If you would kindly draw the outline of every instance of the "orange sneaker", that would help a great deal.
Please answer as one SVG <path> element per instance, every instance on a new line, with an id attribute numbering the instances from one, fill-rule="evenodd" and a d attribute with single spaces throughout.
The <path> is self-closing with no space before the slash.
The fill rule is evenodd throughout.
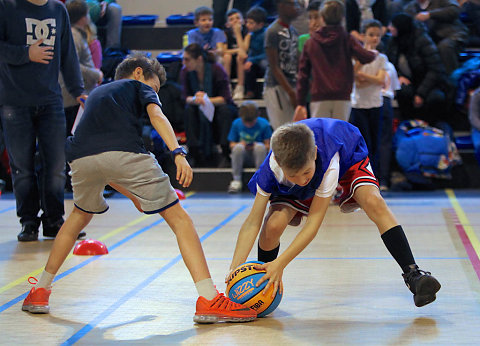
<path id="1" fill-rule="evenodd" d="M 213 323 L 221 321 L 228 322 L 246 322 L 254 320 L 257 316 L 257 313 L 252 309 L 240 304 L 233 302 L 222 293 L 218 293 L 216 297 L 210 301 L 201 296 L 197 299 L 196 306 L 196 312 L 193 320 L 197 323 Z"/>
<path id="2" fill-rule="evenodd" d="M 44 288 L 38 288 L 32 287 L 29 293 L 25 299 L 22 306 L 22 311 L 27 311 L 31 313 L 49 313 L 49 298 L 51 291 Z M 38 280 L 33 277 L 29 277 L 28 281 L 30 284 L 35 284 Z M 33 283 L 29 280 L 35 279 L 35 282 Z"/>

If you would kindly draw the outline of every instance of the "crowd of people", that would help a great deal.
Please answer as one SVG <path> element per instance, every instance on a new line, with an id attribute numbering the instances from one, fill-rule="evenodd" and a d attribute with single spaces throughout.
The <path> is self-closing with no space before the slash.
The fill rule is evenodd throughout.
<path id="1" fill-rule="evenodd" d="M 192 166 L 232 167 L 232 178 L 228 192 L 242 192 L 242 170 L 245 164 L 258 168 L 268 153 L 272 131 L 289 122 L 316 117 L 338 118 L 356 125 L 366 141 L 372 166 L 383 191 L 389 188 L 393 129 L 393 99 L 398 103 L 398 119 L 423 119 L 431 125 L 451 121 L 454 87 L 448 77 L 459 66 L 458 53 L 469 44 L 475 44 L 479 31 L 479 0 L 457 2 L 453 0 L 322 0 L 234 1 L 232 9 L 227 10 L 228 1 L 215 0 L 212 7 L 201 6 L 194 11 L 194 28 L 186 33 L 187 41 L 183 51 L 183 67 L 175 81 L 181 86 L 181 98 L 185 105 L 182 115 L 189 161 Z M 64 145 L 66 137 L 72 135 L 76 119 L 91 91 L 105 82 L 102 70 L 102 52 L 121 47 L 121 7 L 113 0 L 66 0 L 65 5 L 49 0 L 0 0 L 0 99 L 3 139 L 10 162 L 12 181 L 22 230 L 18 236 L 19 241 L 37 240 L 40 223 L 45 236 L 55 237 L 64 221 L 63 195 L 69 169 L 65 169 Z M 470 113 L 475 148 L 480 151 L 478 89 L 471 98 Z M 266 116 L 261 113 L 255 99 L 265 100 Z M 21 17 L 35 10 L 44 20 Z M 105 27 L 100 38 L 97 27 Z"/>

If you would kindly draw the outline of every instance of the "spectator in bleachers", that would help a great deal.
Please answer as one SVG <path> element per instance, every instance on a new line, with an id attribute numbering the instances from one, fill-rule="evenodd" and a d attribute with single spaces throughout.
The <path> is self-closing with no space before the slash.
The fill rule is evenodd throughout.
<path id="1" fill-rule="evenodd" d="M 78 100 L 85 98 L 82 78 L 66 9 L 64 5 L 58 1 L 36 0 L 21 1 L 9 0 L 0 0 L 0 111 L 6 146 L 9 155 L 17 212 L 22 228 L 17 237 L 19 241 L 34 241 L 38 239 L 38 230 L 41 222 L 44 236 L 55 237 L 64 221 L 65 153 L 65 136 L 66 128 L 60 87 L 58 82 L 60 70 L 65 79 L 69 92 Z M 40 169 L 34 164 L 37 147 L 40 155 Z M 38 216 L 40 209 L 44 214 Z"/>
<path id="2" fill-rule="evenodd" d="M 244 87 L 245 75 L 243 65 L 247 57 L 247 51 L 250 39 L 247 28 L 244 24 L 243 16 L 239 10 L 233 8 L 226 13 L 227 19 L 225 34 L 228 42 L 224 45 L 223 56 L 223 65 L 230 80 L 232 73 L 232 69 L 236 69 L 237 84 L 233 92 L 233 100 L 244 99 Z"/>
<path id="3" fill-rule="evenodd" d="M 480 47 L 480 0 L 457 0 L 461 8 L 461 12 L 460 17 L 462 21 L 467 27 L 469 31 L 469 35 L 467 43 L 467 47 Z"/>
<path id="4" fill-rule="evenodd" d="M 230 143 L 232 166 L 232 171 L 233 179 L 229 186 L 228 192 L 235 193 L 242 191 L 242 174 L 244 165 L 253 165 L 257 170 L 263 162 L 269 150 L 270 140 L 272 133 L 271 127 L 269 123 L 265 118 L 259 117 L 259 111 L 257 105 L 254 101 L 244 101 L 239 109 L 239 118 L 234 121 L 230 130 L 228 137 Z"/>
<path id="5" fill-rule="evenodd" d="M 225 13 L 227 13 L 228 7 L 231 0 L 212 0 L 213 14 L 213 23 L 214 27 L 219 28 L 223 28 L 226 22 Z M 251 5 L 252 0 L 233 0 L 233 8 L 238 9 L 244 16 L 248 10 L 252 4 Z"/>
<path id="6" fill-rule="evenodd" d="M 448 86 L 446 73 L 437 48 L 421 23 L 416 23 L 411 15 L 405 13 L 401 13 L 394 16 L 389 27 L 392 37 L 387 48 L 387 55 L 389 60 L 395 67 L 398 73 L 401 89 L 397 91 L 396 95 L 402 120 L 419 118 L 433 125 L 440 120 L 445 120 L 448 110 L 447 98 Z"/>
<path id="7" fill-rule="evenodd" d="M 350 121 L 353 125 L 357 126 L 366 142 L 368 150 L 368 155 L 375 175 L 378 175 L 379 160 L 378 160 L 381 118 L 383 103 L 382 89 L 385 81 L 387 57 L 382 54 L 378 54 L 373 61 L 367 64 L 363 64 L 356 62 L 354 67 L 355 75 L 355 79 L 354 90 L 352 100 L 352 109 L 350 117 Z M 363 25 L 362 30 L 366 49 L 372 50 L 376 50 L 381 41 L 383 34 L 383 27 L 381 22 L 374 19 L 366 21 Z"/>
<path id="8" fill-rule="evenodd" d="M 303 35 L 308 33 L 309 31 L 308 20 L 308 13 L 307 9 L 310 2 L 314 0 L 296 0 L 298 3 L 298 8 L 299 8 L 297 17 L 292 21 L 291 26 L 297 31 L 298 35 Z"/>
<path id="9" fill-rule="evenodd" d="M 229 158 L 229 146 L 227 137 L 233 120 L 237 114 L 237 109 L 232 99 L 229 86 L 230 82 L 224 69 L 220 64 L 216 63 L 213 54 L 204 50 L 198 43 L 188 45 L 184 50 L 183 59 L 184 66 L 180 75 L 183 97 L 186 103 L 185 116 L 185 128 L 188 148 L 195 165 L 211 164 L 214 158 L 213 144 L 219 144 L 222 151 L 222 156 L 220 160 L 220 165 L 226 165 Z M 208 115 L 200 110 L 200 106 L 207 104 L 212 103 L 214 107 L 213 119 L 207 119 Z"/>
<path id="10" fill-rule="evenodd" d="M 72 35 L 79 62 L 85 90 L 87 94 L 96 86 L 102 83 L 103 78 L 103 74 L 100 70 L 96 68 L 93 62 L 87 39 L 87 32 L 89 26 L 88 11 L 88 6 L 85 0 L 70 0 L 66 5 L 70 20 Z M 69 93 L 61 74 L 60 83 L 62 90 L 63 102 L 66 120 L 66 125 L 67 135 L 71 135 L 71 131 L 80 103 Z"/>
<path id="11" fill-rule="evenodd" d="M 347 31 L 353 35 L 357 40 L 363 41 L 363 36 L 360 34 L 361 24 L 367 20 L 375 19 L 381 22 L 384 28 L 385 33 L 389 21 L 386 2 L 391 0 L 346 0 L 345 3 L 346 13 L 345 18 Z"/>
<path id="12" fill-rule="evenodd" d="M 458 56 L 462 48 L 467 41 L 468 36 L 468 32 L 465 26 L 460 20 L 460 8 L 456 0 L 414 0 L 405 7 L 405 12 L 410 14 L 417 20 L 425 23 L 428 29 L 428 33 L 436 44 L 447 73 L 449 76 L 458 66 Z"/>
<path id="13" fill-rule="evenodd" d="M 298 63 L 298 34 L 291 24 L 292 20 L 297 16 L 299 9 L 298 4 L 296 0 L 276 0 L 278 17 L 268 28 L 265 34 L 265 47 L 268 64 L 265 75 L 265 79 L 264 96 L 268 118 L 274 130 L 285 123 L 292 121 L 293 116 L 296 105 L 296 97 L 295 88 Z"/>
<path id="14" fill-rule="evenodd" d="M 197 28 L 191 30 L 187 32 L 187 44 L 189 45 L 195 43 L 199 45 L 203 49 L 214 54 L 216 59 L 222 56 L 225 43 L 226 43 L 226 37 L 224 31 L 213 26 L 213 11 L 210 7 L 202 6 L 195 9 L 194 14 L 194 23 Z"/>
<path id="15" fill-rule="evenodd" d="M 247 13 L 246 25 L 249 32 L 248 56 L 243 68 L 245 72 L 245 98 L 249 99 L 254 98 L 261 98 L 260 92 L 258 92 L 257 82 L 257 78 L 264 78 L 267 62 L 264 44 L 266 27 L 267 13 L 262 7 L 254 6 Z"/>
<path id="16" fill-rule="evenodd" d="M 480 165 L 480 88 L 477 88 L 473 93 L 470 100 L 469 111 L 469 118 L 471 125 L 471 134 L 475 152 L 475 157 Z"/>
<path id="17" fill-rule="evenodd" d="M 106 35 L 104 44 L 104 48 L 121 48 L 122 13 L 122 7 L 113 0 L 86 0 L 89 7 L 89 12 L 92 22 L 99 27 L 105 27 L 106 31 Z"/>
<path id="18" fill-rule="evenodd" d="M 308 92 L 311 94 L 310 112 L 312 117 L 331 117 L 348 121 L 351 109 L 350 95 L 352 91 L 354 76 L 352 59 L 356 58 L 362 63 L 368 63 L 374 60 L 376 54 L 363 48 L 358 40 L 348 33 L 341 24 L 345 15 L 343 2 L 339 0 L 326 0 L 321 7 L 320 14 L 324 25 L 312 35 L 310 39 L 306 42 L 300 59 L 297 86 L 297 99 L 298 105 L 295 111 L 295 120 L 305 119 L 307 115 L 306 103 Z"/>

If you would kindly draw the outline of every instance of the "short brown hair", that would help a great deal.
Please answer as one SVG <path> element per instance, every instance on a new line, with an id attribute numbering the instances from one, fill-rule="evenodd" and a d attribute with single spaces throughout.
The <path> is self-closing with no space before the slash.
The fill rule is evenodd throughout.
<path id="1" fill-rule="evenodd" d="M 258 118 L 258 108 L 257 104 L 253 101 L 247 100 L 249 101 L 244 101 L 241 105 L 239 109 L 239 115 L 242 120 L 249 123 L 253 121 Z"/>
<path id="2" fill-rule="evenodd" d="M 69 0 L 71 1 L 67 1 L 66 6 L 70 21 L 71 24 L 76 24 L 79 20 L 88 15 L 89 9 L 87 4 L 85 0 Z"/>
<path id="3" fill-rule="evenodd" d="M 197 21 L 199 20 L 200 16 L 207 15 L 213 16 L 214 12 L 213 11 L 210 7 L 205 6 L 201 6 L 197 8 L 196 8 L 194 12 L 194 20 Z"/>
<path id="4" fill-rule="evenodd" d="M 304 167 L 311 160 L 315 160 L 316 148 L 313 131 L 309 127 L 302 123 L 289 123 L 281 126 L 275 130 L 271 138 L 271 146 L 275 159 L 280 167 L 286 169 L 296 171 Z"/>
<path id="5" fill-rule="evenodd" d="M 135 70 L 138 67 L 142 68 L 145 80 L 153 78 L 155 74 L 159 79 L 160 85 L 161 87 L 166 81 L 166 73 L 164 68 L 156 59 L 148 58 L 145 54 L 141 53 L 135 53 L 137 54 L 130 55 L 117 66 L 115 74 L 115 80 L 123 79 L 129 77 Z"/>
<path id="6" fill-rule="evenodd" d="M 326 0 L 322 5 L 320 10 L 320 14 L 324 21 L 326 25 L 339 25 L 343 19 L 345 15 L 345 7 L 344 3 L 340 0 Z"/>

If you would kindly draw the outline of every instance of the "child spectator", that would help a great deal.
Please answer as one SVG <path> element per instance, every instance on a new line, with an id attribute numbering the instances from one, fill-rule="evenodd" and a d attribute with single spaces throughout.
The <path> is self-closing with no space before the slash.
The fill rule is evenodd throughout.
<path id="1" fill-rule="evenodd" d="M 298 16 L 299 6 L 296 0 L 276 0 L 278 19 L 273 22 L 268 28 L 265 35 L 265 47 L 268 64 L 266 71 L 265 78 L 264 96 L 268 118 L 274 130 L 285 123 L 292 121 L 292 117 L 296 104 L 296 100 L 295 87 L 298 63 L 298 35 L 295 29 L 291 25 L 292 20 Z"/>
<path id="2" fill-rule="evenodd" d="M 392 154 L 393 122 L 393 115 L 392 101 L 395 95 L 395 91 L 400 89 L 400 84 L 397 73 L 393 64 L 387 61 L 385 69 L 385 83 L 382 89 L 383 101 L 383 105 L 381 113 L 380 130 L 380 137 L 378 153 L 379 168 L 378 169 L 378 178 L 380 186 L 380 191 L 384 191 L 388 190 L 390 179 L 390 165 Z"/>
<path id="3" fill-rule="evenodd" d="M 211 8 L 204 6 L 197 7 L 194 12 L 194 23 L 197 28 L 187 32 L 187 41 L 188 45 L 195 43 L 199 45 L 203 49 L 214 54 L 216 58 L 222 57 L 224 45 L 226 42 L 226 38 L 225 34 L 222 30 L 213 27 L 213 11 Z"/>
<path id="4" fill-rule="evenodd" d="M 385 66 L 387 59 L 385 55 L 379 53 L 373 62 L 364 65 L 356 62 L 354 70 L 355 72 L 355 84 L 353 96 L 352 110 L 349 122 L 358 127 L 367 145 L 370 159 L 374 172 L 378 173 L 378 156 L 379 128 L 382 108 L 383 104 L 382 89 L 385 82 Z M 382 24 L 377 20 L 373 19 L 368 21 L 364 24 L 363 31 L 365 43 L 365 49 L 374 50 L 381 41 L 382 33 Z"/>
<path id="5" fill-rule="evenodd" d="M 234 193 L 242 191 L 242 172 L 244 164 L 252 164 L 258 169 L 264 160 L 269 149 L 270 139 L 272 132 L 269 122 L 264 118 L 258 116 L 258 109 L 257 104 L 253 101 L 246 101 L 240 106 L 239 113 L 240 118 L 236 119 L 233 123 L 228 136 L 230 144 L 232 164 L 232 171 L 233 179 L 230 184 L 228 192 Z"/>
<path id="6" fill-rule="evenodd" d="M 480 88 L 477 88 L 473 93 L 470 100 L 469 111 L 469 118 L 471 125 L 471 130 L 472 134 L 471 134 L 475 152 L 475 157 L 480 165 Z"/>
<path id="7" fill-rule="evenodd" d="M 321 1 L 317 0 L 310 2 L 307 8 L 309 27 L 309 33 L 305 34 L 299 36 L 299 42 L 298 47 L 300 55 L 303 50 L 306 41 L 310 38 L 313 33 L 321 28 L 321 19 L 319 11 L 321 5 Z"/>
<path id="8" fill-rule="evenodd" d="M 225 32 L 227 42 L 224 48 L 223 61 L 223 65 L 230 80 L 232 68 L 236 70 L 237 78 L 237 84 L 233 92 L 233 100 L 244 99 L 244 85 L 245 75 L 243 65 L 247 57 L 247 51 L 250 37 L 247 36 L 248 32 L 245 26 L 243 17 L 240 11 L 234 8 L 226 12 L 227 20 Z"/>
<path id="9" fill-rule="evenodd" d="M 320 15 L 324 24 L 321 28 L 312 35 L 311 39 L 306 42 L 300 59 L 297 86 L 297 99 L 298 105 L 295 111 L 295 120 L 306 119 L 307 115 L 306 103 L 309 90 L 311 95 L 310 111 L 312 117 L 332 117 L 348 121 L 351 108 L 350 95 L 352 91 L 354 75 L 352 62 L 352 58 L 356 58 L 362 63 L 368 63 L 374 60 L 376 54 L 363 48 L 358 40 L 346 32 L 341 24 L 344 17 L 344 3 L 340 0 L 327 0 L 321 5 Z"/>
<path id="10" fill-rule="evenodd" d="M 257 286 L 268 280 L 264 289 L 266 293 L 273 286 L 272 296 L 281 288 L 281 284 L 283 272 L 286 266 L 304 250 L 316 236 L 323 222 L 338 183 L 344 188 L 340 206 L 342 212 L 351 212 L 361 208 L 375 224 L 386 247 L 403 272 L 404 282 L 413 294 L 415 305 L 419 307 L 433 302 L 441 285 L 430 273 L 419 269 L 416 263 L 404 230 L 378 191 L 378 183 L 370 167 L 366 145 L 357 128 L 345 121 L 323 118 L 314 118 L 299 122 L 283 125 L 274 132 L 271 139 L 272 150 L 248 184 L 249 189 L 255 196 L 252 208 L 240 229 L 230 269 L 234 269 L 246 260 L 258 235 L 258 260 L 266 263 L 255 267 L 266 271 L 265 275 L 258 281 Z M 299 225 L 303 214 L 307 219 L 289 246 L 279 256 L 280 240 L 287 225 Z M 270 206 L 265 215 L 269 202 Z"/>
<path id="11" fill-rule="evenodd" d="M 88 94 L 96 86 L 102 83 L 103 77 L 103 73 L 95 67 L 93 62 L 91 52 L 89 48 L 87 40 L 89 27 L 88 10 L 88 6 L 85 0 L 70 0 L 66 5 L 70 20 L 71 25 L 71 29 L 76 51 L 78 56 L 86 94 Z M 79 103 L 68 91 L 61 76 L 60 83 L 62 88 L 63 104 L 64 104 L 67 130 L 67 135 L 71 134 L 71 130 L 79 107 Z"/>
<path id="12" fill-rule="evenodd" d="M 254 98 L 261 98 L 260 94 L 257 87 L 257 78 L 262 78 L 264 77 L 267 64 L 264 42 L 265 42 L 265 33 L 266 29 L 265 24 L 267 20 L 267 12 L 262 7 L 254 6 L 247 13 L 246 18 L 246 26 L 249 32 L 248 57 L 243 67 L 245 72 L 245 98 L 249 99 Z"/>

